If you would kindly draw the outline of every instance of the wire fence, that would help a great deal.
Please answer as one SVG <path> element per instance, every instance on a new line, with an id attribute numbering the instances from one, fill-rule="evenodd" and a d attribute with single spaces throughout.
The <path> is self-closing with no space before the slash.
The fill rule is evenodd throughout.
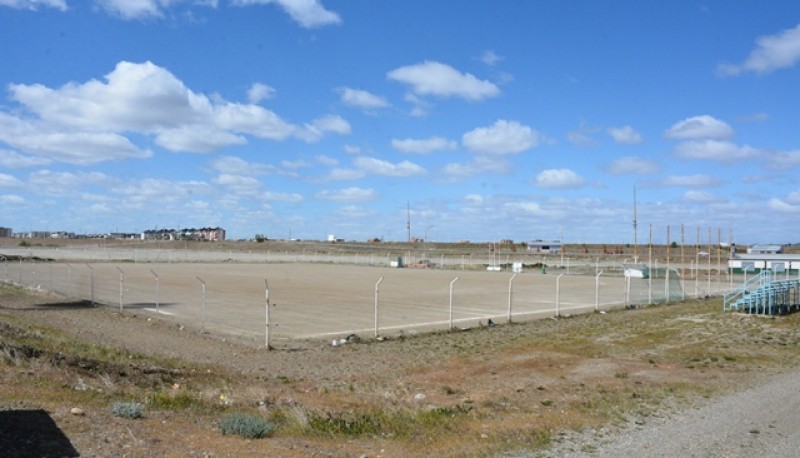
<path id="1" fill-rule="evenodd" d="M 247 261 L 231 262 L 231 254 L 220 260 L 219 253 L 191 252 L 193 262 L 178 261 L 171 251 L 143 250 L 120 252 L 59 249 L 21 249 L 13 254 L 6 250 L 0 257 L 0 278 L 5 282 L 62 295 L 69 301 L 87 301 L 94 305 L 116 308 L 122 313 L 151 313 L 163 319 L 217 334 L 258 342 L 304 338 L 336 338 L 350 334 L 381 335 L 472 327 L 494 323 L 585 313 L 722 294 L 735 279 L 726 272 L 675 268 L 652 269 L 649 278 L 637 278 L 626 275 L 622 265 L 612 261 L 589 260 L 551 265 L 543 263 L 516 261 L 521 269 L 513 273 L 505 263 L 489 262 L 489 266 L 502 266 L 502 271 L 486 271 L 486 264 L 473 260 L 471 264 L 453 265 L 443 269 L 406 269 L 388 268 L 395 256 L 363 256 L 361 266 L 341 266 L 357 260 L 351 255 L 260 253 L 258 257 L 240 252 L 236 255 L 249 257 Z"/>

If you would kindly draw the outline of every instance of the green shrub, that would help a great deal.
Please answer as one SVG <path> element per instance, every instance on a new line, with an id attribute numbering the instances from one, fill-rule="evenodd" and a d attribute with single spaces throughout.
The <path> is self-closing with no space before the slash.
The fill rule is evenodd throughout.
<path id="1" fill-rule="evenodd" d="M 224 435 L 236 434 L 248 439 L 261 438 L 271 435 L 274 431 L 273 425 L 266 419 L 258 416 L 239 413 L 233 413 L 222 419 L 219 423 L 219 427 Z"/>
<path id="2" fill-rule="evenodd" d="M 140 418 L 143 412 L 143 405 L 139 403 L 131 402 L 117 402 L 112 405 L 112 412 L 117 416 L 125 418 L 133 419 Z"/>

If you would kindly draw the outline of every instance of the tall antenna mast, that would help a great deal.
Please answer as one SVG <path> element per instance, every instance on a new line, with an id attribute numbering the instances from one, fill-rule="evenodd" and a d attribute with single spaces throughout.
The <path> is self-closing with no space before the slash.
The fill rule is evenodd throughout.
<path id="1" fill-rule="evenodd" d="M 407 202 L 407 226 L 408 242 L 410 245 L 411 241 L 411 233 L 410 212 L 410 204 L 411 203 Z"/>
<path id="2" fill-rule="evenodd" d="M 636 190 L 636 186 L 634 184 L 633 193 L 633 219 L 634 241 L 634 262 L 638 262 L 638 233 L 637 226 L 638 228 L 637 213 Z"/>

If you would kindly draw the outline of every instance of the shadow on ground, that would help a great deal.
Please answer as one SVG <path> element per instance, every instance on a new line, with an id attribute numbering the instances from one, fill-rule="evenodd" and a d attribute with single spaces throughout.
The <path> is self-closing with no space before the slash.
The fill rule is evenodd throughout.
<path id="1" fill-rule="evenodd" d="M 0 449 L 4 457 L 76 457 L 80 456 L 79 452 L 74 448 L 70 441 L 58 427 L 46 411 L 40 409 L 36 410 L 18 410 L 0 411 Z"/>

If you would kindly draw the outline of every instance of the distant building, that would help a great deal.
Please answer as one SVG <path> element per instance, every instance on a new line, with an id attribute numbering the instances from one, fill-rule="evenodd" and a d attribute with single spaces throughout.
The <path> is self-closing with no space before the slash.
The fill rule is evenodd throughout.
<path id="1" fill-rule="evenodd" d="M 11 228 L 1 227 L 0 228 L 0 237 L 7 237 L 9 238 L 13 236 L 13 232 Z"/>
<path id="2" fill-rule="evenodd" d="M 781 254 L 785 251 L 783 245 L 777 244 L 756 244 L 758 245 L 753 245 L 748 248 L 747 251 L 748 254 Z"/>
<path id="3" fill-rule="evenodd" d="M 558 240 L 536 240 L 528 243 L 528 250 L 535 253 L 550 254 L 556 254 L 561 252 L 563 248 L 563 244 Z"/>
<path id="4" fill-rule="evenodd" d="M 168 229 L 146 230 L 140 236 L 141 240 L 193 240 L 216 241 L 224 241 L 226 238 L 226 232 L 223 228 L 217 227 L 213 228 L 208 227 L 199 229 L 191 228 L 177 230 L 173 229 Z"/>

